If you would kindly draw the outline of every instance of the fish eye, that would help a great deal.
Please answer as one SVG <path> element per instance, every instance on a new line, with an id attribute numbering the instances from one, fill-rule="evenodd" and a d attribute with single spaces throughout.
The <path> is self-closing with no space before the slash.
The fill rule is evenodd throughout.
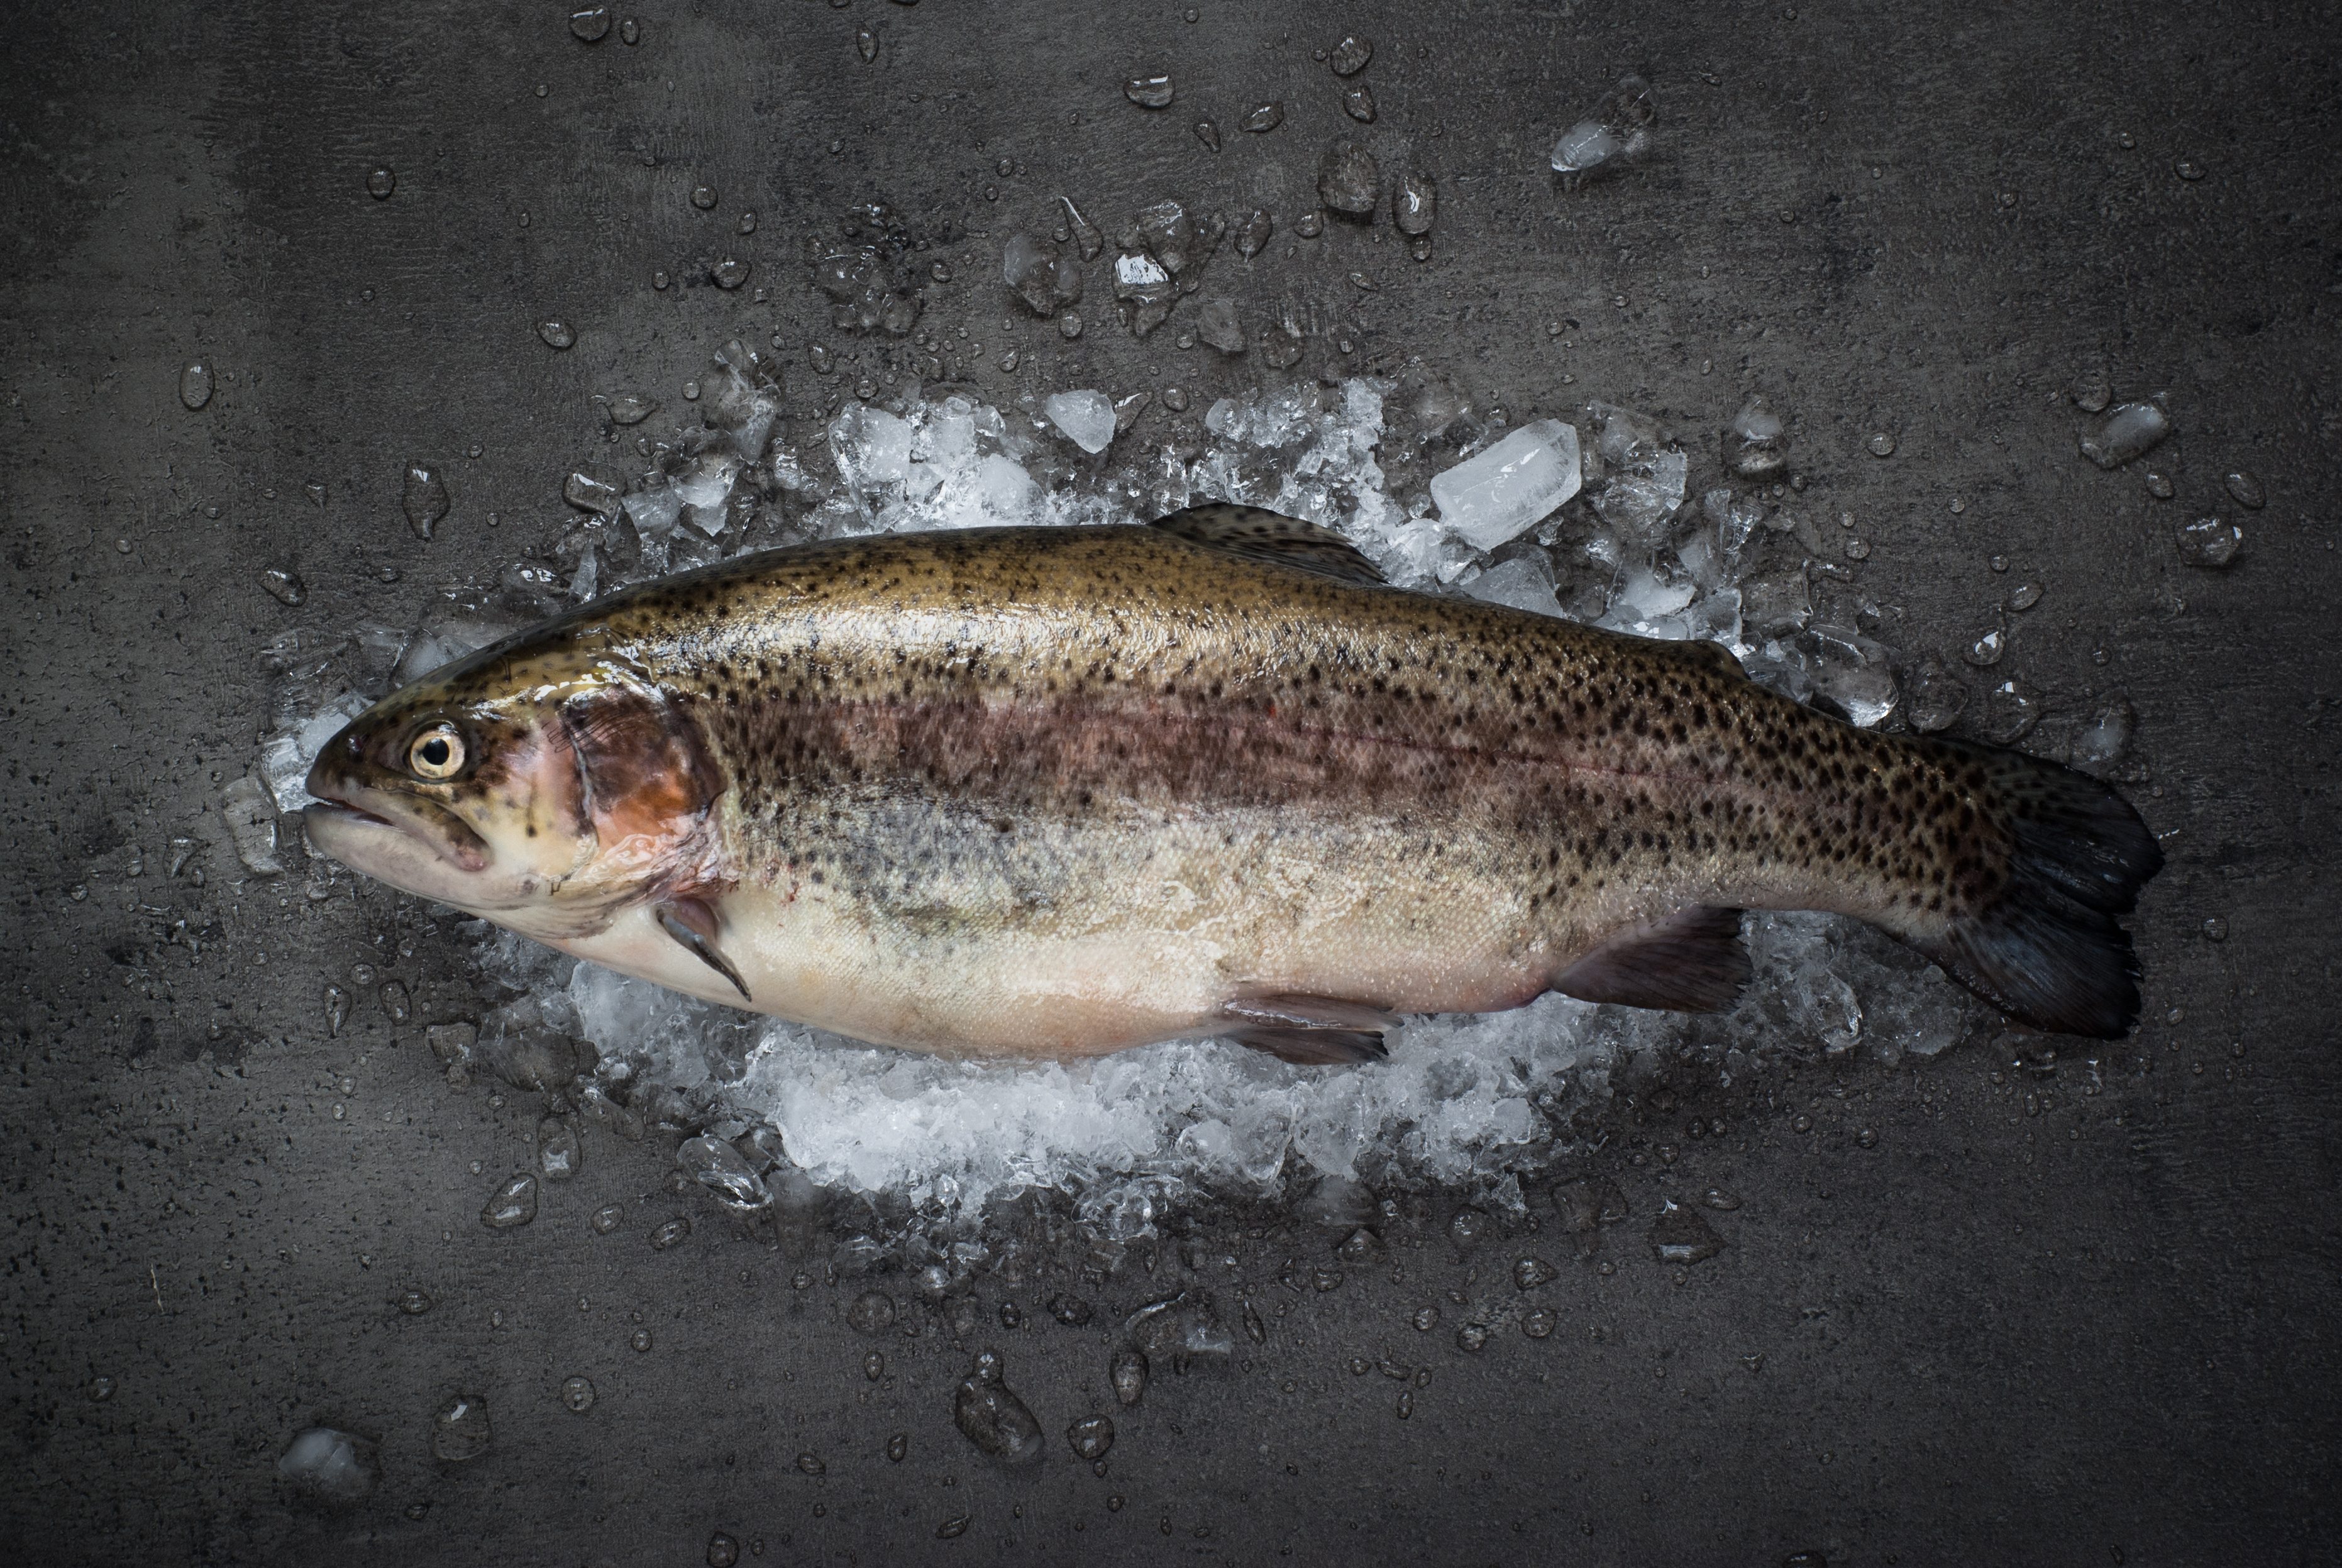
<path id="1" fill-rule="evenodd" d="M 465 761 L 465 748 L 462 736 L 454 724 L 443 723 L 423 732 L 411 742 L 407 756 L 408 767 L 418 778 L 435 782 L 449 779 L 461 770 Z"/>

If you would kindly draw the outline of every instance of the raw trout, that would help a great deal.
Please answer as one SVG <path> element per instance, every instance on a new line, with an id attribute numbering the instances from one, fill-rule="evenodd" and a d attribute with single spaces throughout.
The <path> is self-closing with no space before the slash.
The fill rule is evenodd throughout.
<path id="1" fill-rule="evenodd" d="M 899 1047 L 983 1056 L 1084 1056 L 1174 1037 L 1225 1035 L 1299 1063 L 1376 1056 L 1393 1014 L 1515 1008 L 1552 989 L 1589 1000 L 1687 1011 L 1726 1007 L 1750 974 L 1738 930 L 1744 908 L 1834 910 L 1881 925 L 2023 1024 L 2107 1038 L 2125 1033 L 2140 1005 L 2125 914 L 2161 857 L 2134 810 L 2098 781 L 2007 750 L 1861 731 L 1756 686 L 1718 646 L 1639 639 L 1490 604 L 1391 588 L 1337 535 L 1264 511 L 1210 505 L 1140 526 L 986 529 L 831 542 L 753 554 L 609 595 L 440 670 L 375 704 L 327 744 L 310 774 L 309 842 L 355 869 L 588 959 L 695 994 Z"/>

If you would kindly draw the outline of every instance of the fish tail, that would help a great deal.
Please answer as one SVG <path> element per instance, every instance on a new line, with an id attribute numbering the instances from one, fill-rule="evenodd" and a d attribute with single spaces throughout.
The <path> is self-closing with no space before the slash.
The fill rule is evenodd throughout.
<path id="1" fill-rule="evenodd" d="M 2049 1031 L 2110 1039 L 2127 1034 L 2140 1011 L 2139 974 L 2131 937 L 2117 919 L 2134 909 L 2139 891 L 2163 864 L 2163 854 L 2135 808 L 2109 785 L 2072 769 L 2011 751 L 1966 742 L 1927 743 L 2004 844 L 2005 874 L 1990 890 L 1929 929 L 1898 934 L 1971 990 L 2026 1024 Z"/>

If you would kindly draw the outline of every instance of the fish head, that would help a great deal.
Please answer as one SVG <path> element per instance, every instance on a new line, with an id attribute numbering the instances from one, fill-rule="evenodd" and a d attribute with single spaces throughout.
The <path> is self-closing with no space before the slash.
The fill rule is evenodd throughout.
<path id="1" fill-rule="evenodd" d="M 332 858 L 404 891 L 467 911 L 550 943 L 602 931 L 624 906 L 689 880 L 706 857 L 716 773 L 690 720 L 628 662 L 555 644 L 536 650 L 503 644 L 423 678 L 363 712 L 323 747 L 305 781 L 317 803 L 304 813 L 309 844 Z"/>

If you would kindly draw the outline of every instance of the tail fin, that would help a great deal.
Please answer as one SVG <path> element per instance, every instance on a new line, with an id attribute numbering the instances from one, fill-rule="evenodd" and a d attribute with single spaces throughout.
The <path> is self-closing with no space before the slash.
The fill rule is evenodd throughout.
<path id="1" fill-rule="evenodd" d="M 2133 910 L 2140 888 L 2163 864 L 2162 852 L 2134 808 L 2111 787 L 2071 769 L 2006 750 L 1965 743 L 1938 742 L 1987 776 L 1977 804 L 1999 815 L 2012 840 L 2007 880 L 1990 903 L 1957 919 L 1942 935 L 1911 943 L 1959 982 L 2026 1024 L 2049 1031 L 2110 1039 L 2127 1034 L 2139 1013 L 2138 970 L 2131 939 L 2116 918 Z"/>

